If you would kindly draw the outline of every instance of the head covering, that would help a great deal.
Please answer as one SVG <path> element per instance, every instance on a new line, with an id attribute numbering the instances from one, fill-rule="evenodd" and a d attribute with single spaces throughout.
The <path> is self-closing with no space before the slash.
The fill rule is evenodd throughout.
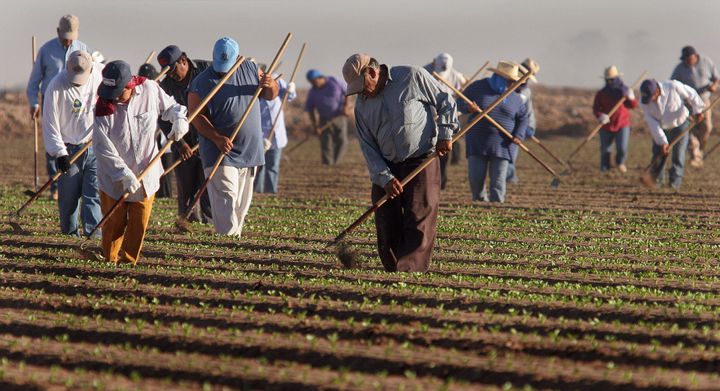
<path id="1" fill-rule="evenodd" d="M 117 60 L 108 63 L 104 68 L 102 72 L 103 80 L 98 89 L 98 96 L 101 98 L 112 101 L 121 95 L 123 91 L 130 81 L 132 77 L 130 67 L 125 61 Z"/>
<path id="2" fill-rule="evenodd" d="M 658 88 L 658 84 L 656 80 L 652 79 L 647 79 L 642 82 L 640 87 L 641 97 L 641 103 L 645 104 L 649 103 L 653 95 L 657 92 Z"/>
<path id="3" fill-rule="evenodd" d="M 74 15 L 69 14 L 61 17 L 59 21 L 58 28 L 58 33 L 60 38 L 65 39 L 74 40 L 78 39 L 79 31 L 79 19 Z"/>
<path id="4" fill-rule="evenodd" d="M 105 58 L 101 52 L 99 51 L 93 51 L 91 55 L 94 62 L 105 64 Z"/>
<path id="5" fill-rule="evenodd" d="M 347 59 L 343 67 L 343 76 L 347 84 L 347 91 L 346 95 L 348 96 L 362 92 L 364 88 L 364 80 L 363 71 L 370 63 L 371 58 L 368 54 L 362 53 L 351 55 L 348 59 Z"/>
<path id="6" fill-rule="evenodd" d="M 690 56 L 698 54 L 696 50 L 693 46 L 688 45 L 682 48 L 680 60 L 684 60 Z"/>
<path id="7" fill-rule="evenodd" d="M 435 71 L 442 75 L 442 73 L 451 70 L 453 66 L 453 58 L 450 54 L 446 53 L 439 53 L 435 58 L 433 62 Z"/>
<path id="8" fill-rule="evenodd" d="M 497 67 L 493 68 L 489 68 L 489 70 L 502 77 L 506 79 L 510 80 L 514 82 L 520 79 L 519 69 L 518 65 L 513 62 L 507 61 L 499 61 Z"/>
<path id="9" fill-rule="evenodd" d="M 533 59 L 529 58 L 526 58 L 520 65 L 520 69 L 523 73 L 523 76 L 529 70 L 533 72 L 533 74 L 530 78 L 531 81 L 536 82 L 537 82 L 537 79 L 535 75 L 540 71 L 540 66 Z"/>
<path id="10" fill-rule="evenodd" d="M 231 38 L 227 37 L 223 37 L 215 43 L 213 51 L 213 60 L 212 65 L 215 72 L 222 73 L 227 73 L 236 62 L 239 55 L 239 46 L 237 42 Z"/>
<path id="11" fill-rule="evenodd" d="M 306 79 L 309 81 L 311 81 L 321 77 L 324 77 L 323 73 L 315 69 L 310 69 L 306 74 Z"/>
<path id="12" fill-rule="evenodd" d="M 618 68 L 614 65 L 612 65 L 604 69 L 604 79 L 612 79 L 617 78 L 623 76 L 623 74 L 619 72 Z"/>
<path id="13" fill-rule="evenodd" d="M 170 67 L 169 71 L 172 72 L 174 69 L 178 60 L 180 59 L 183 53 L 177 46 L 173 45 L 169 45 L 162 50 L 157 56 L 156 58 L 161 67 Z"/>
<path id="14" fill-rule="evenodd" d="M 93 63 L 91 55 L 87 52 L 83 50 L 78 50 L 71 53 L 67 61 L 67 67 L 66 67 L 69 77 L 70 83 L 78 85 L 85 85 L 89 78 L 92 70 L 92 63 Z"/>
<path id="15" fill-rule="evenodd" d="M 138 71 L 138 76 L 141 76 L 150 79 L 155 79 L 158 75 L 159 74 L 157 70 L 153 65 L 149 63 L 144 63 L 146 64 L 141 65 Z"/>

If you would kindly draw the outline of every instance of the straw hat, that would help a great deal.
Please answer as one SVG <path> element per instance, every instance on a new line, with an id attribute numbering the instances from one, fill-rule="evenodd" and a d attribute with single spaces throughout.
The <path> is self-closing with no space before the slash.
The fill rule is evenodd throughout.
<path id="1" fill-rule="evenodd" d="M 619 72 L 618 68 L 614 65 L 610 65 L 612 66 L 607 67 L 604 72 L 604 79 L 612 79 L 623 76 L 623 74 Z"/>
<path id="2" fill-rule="evenodd" d="M 537 78 L 535 76 L 540 70 L 540 66 L 533 59 L 529 58 L 526 58 L 519 66 L 520 71 L 524 74 L 529 70 L 533 71 L 533 75 L 530 77 L 530 81 L 537 82 Z"/>
<path id="3" fill-rule="evenodd" d="M 490 71 L 495 73 L 502 77 L 510 80 L 514 82 L 520 79 L 519 69 L 518 65 L 512 62 L 508 61 L 499 61 L 497 67 L 493 68 L 493 67 L 488 68 Z"/>

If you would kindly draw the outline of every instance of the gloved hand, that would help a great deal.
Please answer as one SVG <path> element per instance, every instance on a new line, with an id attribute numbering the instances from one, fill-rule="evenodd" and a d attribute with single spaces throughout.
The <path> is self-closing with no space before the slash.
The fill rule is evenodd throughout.
<path id="1" fill-rule="evenodd" d="M 634 92 L 633 89 L 627 86 L 623 86 L 623 95 L 629 100 L 634 100 L 635 98 Z"/>
<path id="2" fill-rule="evenodd" d="M 294 82 L 289 82 L 287 86 L 287 92 L 288 94 L 292 94 L 296 92 L 296 86 Z"/>
<path id="3" fill-rule="evenodd" d="M 272 148 L 272 140 L 268 139 L 264 139 L 264 151 L 266 152 Z"/>
<path id="4" fill-rule="evenodd" d="M 141 183 L 139 182 L 134 174 L 130 174 L 125 176 L 121 179 L 121 184 L 124 192 L 132 194 L 136 191 L 141 187 Z"/>
<path id="5" fill-rule="evenodd" d="M 599 122 L 603 125 L 610 123 L 610 118 L 607 114 L 603 113 L 601 113 L 597 118 Z"/>
<path id="6" fill-rule="evenodd" d="M 69 171 L 71 167 L 71 165 L 69 162 L 69 156 L 65 155 L 56 158 L 57 168 L 63 173 L 65 173 Z"/>
<path id="7" fill-rule="evenodd" d="M 174 121 L 171 133 L 166 137 L 174 141 L 178 141 L 183 138 L 184 135 L 188 133 L 189 129 L 189 124 L 186 118 L 179 118 Z"/>

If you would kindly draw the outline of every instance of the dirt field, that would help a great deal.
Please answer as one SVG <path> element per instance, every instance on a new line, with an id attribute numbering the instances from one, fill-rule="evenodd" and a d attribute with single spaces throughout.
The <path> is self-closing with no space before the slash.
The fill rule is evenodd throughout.
<path id="1" fill-rule="evenodd" d="M 15 235 L 6 224 L 0 230 L 0 389 L 358 389 L 551 389 L 574 390 L 643 389 L 653 390 L 720 389 L 720 279 L 718 225 L 720 151 L 700 170 L 688 168 L 682 192 L 643 189 L 638 182 L 639 171 L 649 162 L 650 137 L 636 131 L 632 136 L 628 174 L 598 172 L 598 143 L 595 139 L 577 156 L 574 175 L 565 176 L 559 190 L 550 189 L 551 178 L 526 155 L 519 158 L 521 184 L 509 187 L 507 204 L 470 203 L 466 163 L 450 167 L 449 189 L 442 194 L 438 239 L 430 274 L 385 274 L 375 254 L 373 224 L 367 221 L 349 240 L 362 256 L 362 268 L 344 271 L 326 244 L 369 206 L 369 183 L 364 163 L 354 138 L 347 158 L 338 168 L 321 167 L 317 139 L 312 139 L 283 162 L 280 196 L 255 196 L 242 241 L 218 237 L 207 226 L 195 225 L 188 235 L 174 230 L 175 200 L 157 201 L 140 265 L 119 267 L 81 258 L 76 250 L 81 240 L 58 235 L 56 205 L 45 197 L 27 211 L 21 223 L 32 235 Z M 563 90 L 540 88 L 536 93 L 540 130 L 538 137 L 561 156 L 567 156 L 578 141 L 590 120 L 588 107 L 573 108 L 572 103 L 589 104 L 592 94 L 577 90 L 562 100 Z M 2 138 L 4 158 L 0 205 L 3 215 L 19 207 L 25 199 L 21 192 L 32 183 L 32 143 L 27 122 Z M 287 122 L 300 129 L 304 121 L 297 103 Z M 561 171 L 535 144 L 529 147 Z"/>

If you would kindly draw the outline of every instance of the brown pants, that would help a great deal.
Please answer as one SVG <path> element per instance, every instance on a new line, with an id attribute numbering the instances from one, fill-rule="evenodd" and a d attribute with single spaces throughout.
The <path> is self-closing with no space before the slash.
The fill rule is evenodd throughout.
<path id="1" fill-rule="evenodd" d="M 416 272 L 424 272 L 428 270 L 436 236 L 436 229 L 440 192 L 440 169 L 438 159 L 434 159 L 432 163 L 406 186 L 402 194 L 394 199 L 387 202 L 376 211 L 375 218 L 379 256 L 384 266 L 387 271 Z M 425 159 L 415 159 L 407 162 L 389 164 L 391 172 L 399 180 L 405 177 Z M 373 185 L 372 190 L 372 199 L 373 203 L 385 196 L 385 191 L 381 186 Z"/>
<path id="2" fill-rule="evenodd" d="M 104 255 L 107 260 L 114 263 L 120 261 L 136 264 L 139 258 L 150 217 L 155 196 L 154 195 L 139 202 L 123 202 L 107 221 L 102 229 L 102 246 Z M 101 207 L 103 214 L 107 214 L 116 201 L 101 190 L 100 195 Z"/>

